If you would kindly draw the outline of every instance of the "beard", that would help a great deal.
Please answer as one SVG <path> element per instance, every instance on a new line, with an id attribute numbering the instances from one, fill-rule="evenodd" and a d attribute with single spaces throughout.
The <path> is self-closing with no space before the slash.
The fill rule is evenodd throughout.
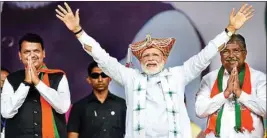
<path id="1" fill-rule="evenodd" d="M 160 63 L 158 63 L 156 69 L 151 70 L 153 69 L 148 69 L 147 66 L 148 63 L 145 64 L 141 64 L 141 69 L 148 75 L 153 75 L 159 73 L 161 70 L 162 72 L 162 70 L 164 67 L 164 62 L 163 61 Z"/>

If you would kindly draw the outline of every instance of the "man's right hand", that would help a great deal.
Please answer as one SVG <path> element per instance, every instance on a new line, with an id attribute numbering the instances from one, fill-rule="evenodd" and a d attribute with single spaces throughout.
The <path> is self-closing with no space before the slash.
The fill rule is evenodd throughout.
<path id="1" fill-rule="evenodd" d="M 225 98 L 229 98 L 229 96 L 233 93 L 234 87 L 234 81 L 235 73 L 236 73 L 234 69 L 232 69 L 231 74 L 227 82 L 227 87 L 224 92 L 224 94 Z"/>
<path id="2" fill-rule="evenodd" d="M 57 18 L 58 18 L 62 21 L 64 22 L 68 29 L 74 33 L 79 32 L 77 31 L 81 30 L 79 14 L 79 9 L 76 10 L 75 15 L 75 17 L 69 5 L 65 2 L 64 4 L 66 8 L 65 10 L 62 6 L 58 5 L 58 9 L 55 9 Z"/>
<path id="3" fill-rule="evenodd" d="M 28 63 L 26 67 L 25 68 L 25 77 L 24 81 L 30 84 L 32 83 L 31 74 L 30 62 L 29 58 L 31 57 L 29 55 L 28 59 Z"/>

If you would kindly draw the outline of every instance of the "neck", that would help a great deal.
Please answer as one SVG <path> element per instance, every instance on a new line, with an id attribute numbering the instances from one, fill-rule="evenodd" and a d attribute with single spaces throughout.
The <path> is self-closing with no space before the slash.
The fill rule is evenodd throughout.
<path id="1" fill-rule="evenodd" d="M 95 90 L 93 91 L 98 100 L 102 103 L 106 100 L 108 94 L 108 90 L 101 91 L 97 91 Z"/>

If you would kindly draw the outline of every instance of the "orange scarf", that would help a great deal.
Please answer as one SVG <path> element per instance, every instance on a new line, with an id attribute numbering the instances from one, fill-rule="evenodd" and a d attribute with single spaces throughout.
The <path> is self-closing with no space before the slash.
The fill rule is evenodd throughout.
<path id="1" fill-rule="evenodd" d="M 241 127 L 236 129 L 240 129 L 241 132 L 245 130 L 242 129 L 244 128 L 250 132 L 253 130 L 254 130 L 252 116 L 251 117 L 251 112 L 248 108 L 244 106 L 244 110 L 243 108 L 242 111 L 239 107 L 239 111 L 241 110 L 241 120 L 240 118 L 241 123 Z M 220 113 L 218 114 L 215 112 L 209 116 L 208 126 L 205 132 L 207 134 L 211 132 L 213 132 L 216 136 L 220 136 L 220 124 L 221 118 Z M 243 84 L 241 84 L 242 88 L 242 92 L 243 91 L 250 95 L 251 93 L 251 76 L 249 68 L 247 63 L 245 63 L 245 70 L 243 79 Z M 222 78 L 219 74 L 222 73 L 224 73 L 224 68 L 222 67 L 219 72 L 218 75 L 218 76 L 213 86 L 210 97 L 212 98 L 213 97 L 223 91 L 218 90 L 220 89 L 222 90 Z M 222 106 L 221 113 L 222 115 L 223 109 L 223 108 Z M 239 79 L 240 82 L 242 82 L 242 80 Z M 220 75 L 223 76 L 223 75 L 224 74 Z M 218 81 L 220 81 L 221 78 L 221 82 Z M 220 86 L 221 88 L 219 88 Z M 240 76 L 240 73 L 239 74 Z M 237 121 L 237 118 L 236 119 Z"/>
<path id="2" fill-rule="evenodd" d="M 42 116 L 42 138 L 59 138 L 59 136 L 53 114 L 52 109 L 49 103 L 41 96 L 40 97 L 41 104 Z M 47 68 L 44 64 L 40 70 L 38 71 L 44 74 L 43 75 L 41 78 L 42 81 L 49 87 L 50 87 L 50 84 L 48 74 L 60 73 L 60 72 L 65 74 L 64 72 L 60 70 L 56 70 L 48 69 Z"/>

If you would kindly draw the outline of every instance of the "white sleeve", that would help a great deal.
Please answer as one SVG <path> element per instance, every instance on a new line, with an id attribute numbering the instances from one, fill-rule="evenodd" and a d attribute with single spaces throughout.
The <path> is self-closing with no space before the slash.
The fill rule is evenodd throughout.
<path id="1" fill-rule="evenodd" d="M 31 86 L 26 86 L 25 84 L 21 83 L 16 91 L 15 92 L 13 88 L 11 85 L 8 80 L 9 79 L 5 79 L 5 80 L 2 91 L 1 96 L 1 113 L 4 118 L 12 118 L 18 113 L 18 109 L 21 107 L 25 100 L 29 91 L 30 87 Z"/>
<path id="2" fill-rule="evenodd" d="M 187 84 L 192 80 L 199 76 L 202 71 L 211 63 L 213 57 L 215 57 L 219 50 L 218 48 L 224 44 L 225 43 L 227 43 L 230 38 L 226 33 L 224 30 L 223 32 L 218 35 L 212 40 L 209 42 L 207 46 L 203 49 L 196 55 L 195 55 L 186 61 L 184 63 L 183 68 L 185 79 L 185 84 Z"/>
<path id="3" fill-rule="evenodd" d="M 218 109 L 222 107 L 222 106 L 227 100 L 224 96 L 223 92 L 220 93 L 216 95 L 212 98 L 210 98 L 211 91 L 211 87 L 209 86 L 208 85 L 205 79 L 202 79 L 201 84 L 201 86 L 197 94 L 196 101 L 195 105 L 196 111 L 197 116 L 202 117 L 202 118 L 207 117 L 211 114 L 218 110 Z"/>
<path id="4" fill-rule="evenodd" d="M 238 101 L 245 105 L 247 107 L 253 112 L 260 116 L 265 117 L 266 113 L 266 75 L 260 75 L 257 80 L 257 85 L 255 91 L 250 92 L 253 93 L 257 94 L 255 95 L 250 95 L 245 92 L 242 91 L 242 92 L 239 98 L 238 97 Z"/>
<path id="5" fill-rule="evenodd" d="M 68 83 L 67 79 L 65 75 L 63 75 L 63 76 L 60 82 L 59 81 L 58 89 L 56 90 L 52 88 L 49 87 L 41 81 L 35 86 L 37 90 L 38 90 L 40 94 L 55 110 L 57 112 L 61 114 L 63 114 L 67 112 L 69 108 L 71 103 L 70 96 L 70 92 Z"/>
<path id="6" fill-rule="evenodd" d="M 125 66 L 118 62 L 119 61 L 115 58 L 110 56 L 105 50 L 101 48 L 100 44 L 95 40 L 84 32 L 83 32 L 81 36 L 78 39 L 82 45 L 84 50 L 90 55 L 92 56 L 94 60 L 98 63 L 98 65 L 102 70 L 105 73 L 109 76 L 114 80 L 122 85 L 125 85 L 126 80 L 133 77 L 135 73 L 135 72 L 133 69 L 125 67 Z M 85 48 L 85 46 L 89 46 L 91 47 L 91 51 L 87 51 Z"/>

